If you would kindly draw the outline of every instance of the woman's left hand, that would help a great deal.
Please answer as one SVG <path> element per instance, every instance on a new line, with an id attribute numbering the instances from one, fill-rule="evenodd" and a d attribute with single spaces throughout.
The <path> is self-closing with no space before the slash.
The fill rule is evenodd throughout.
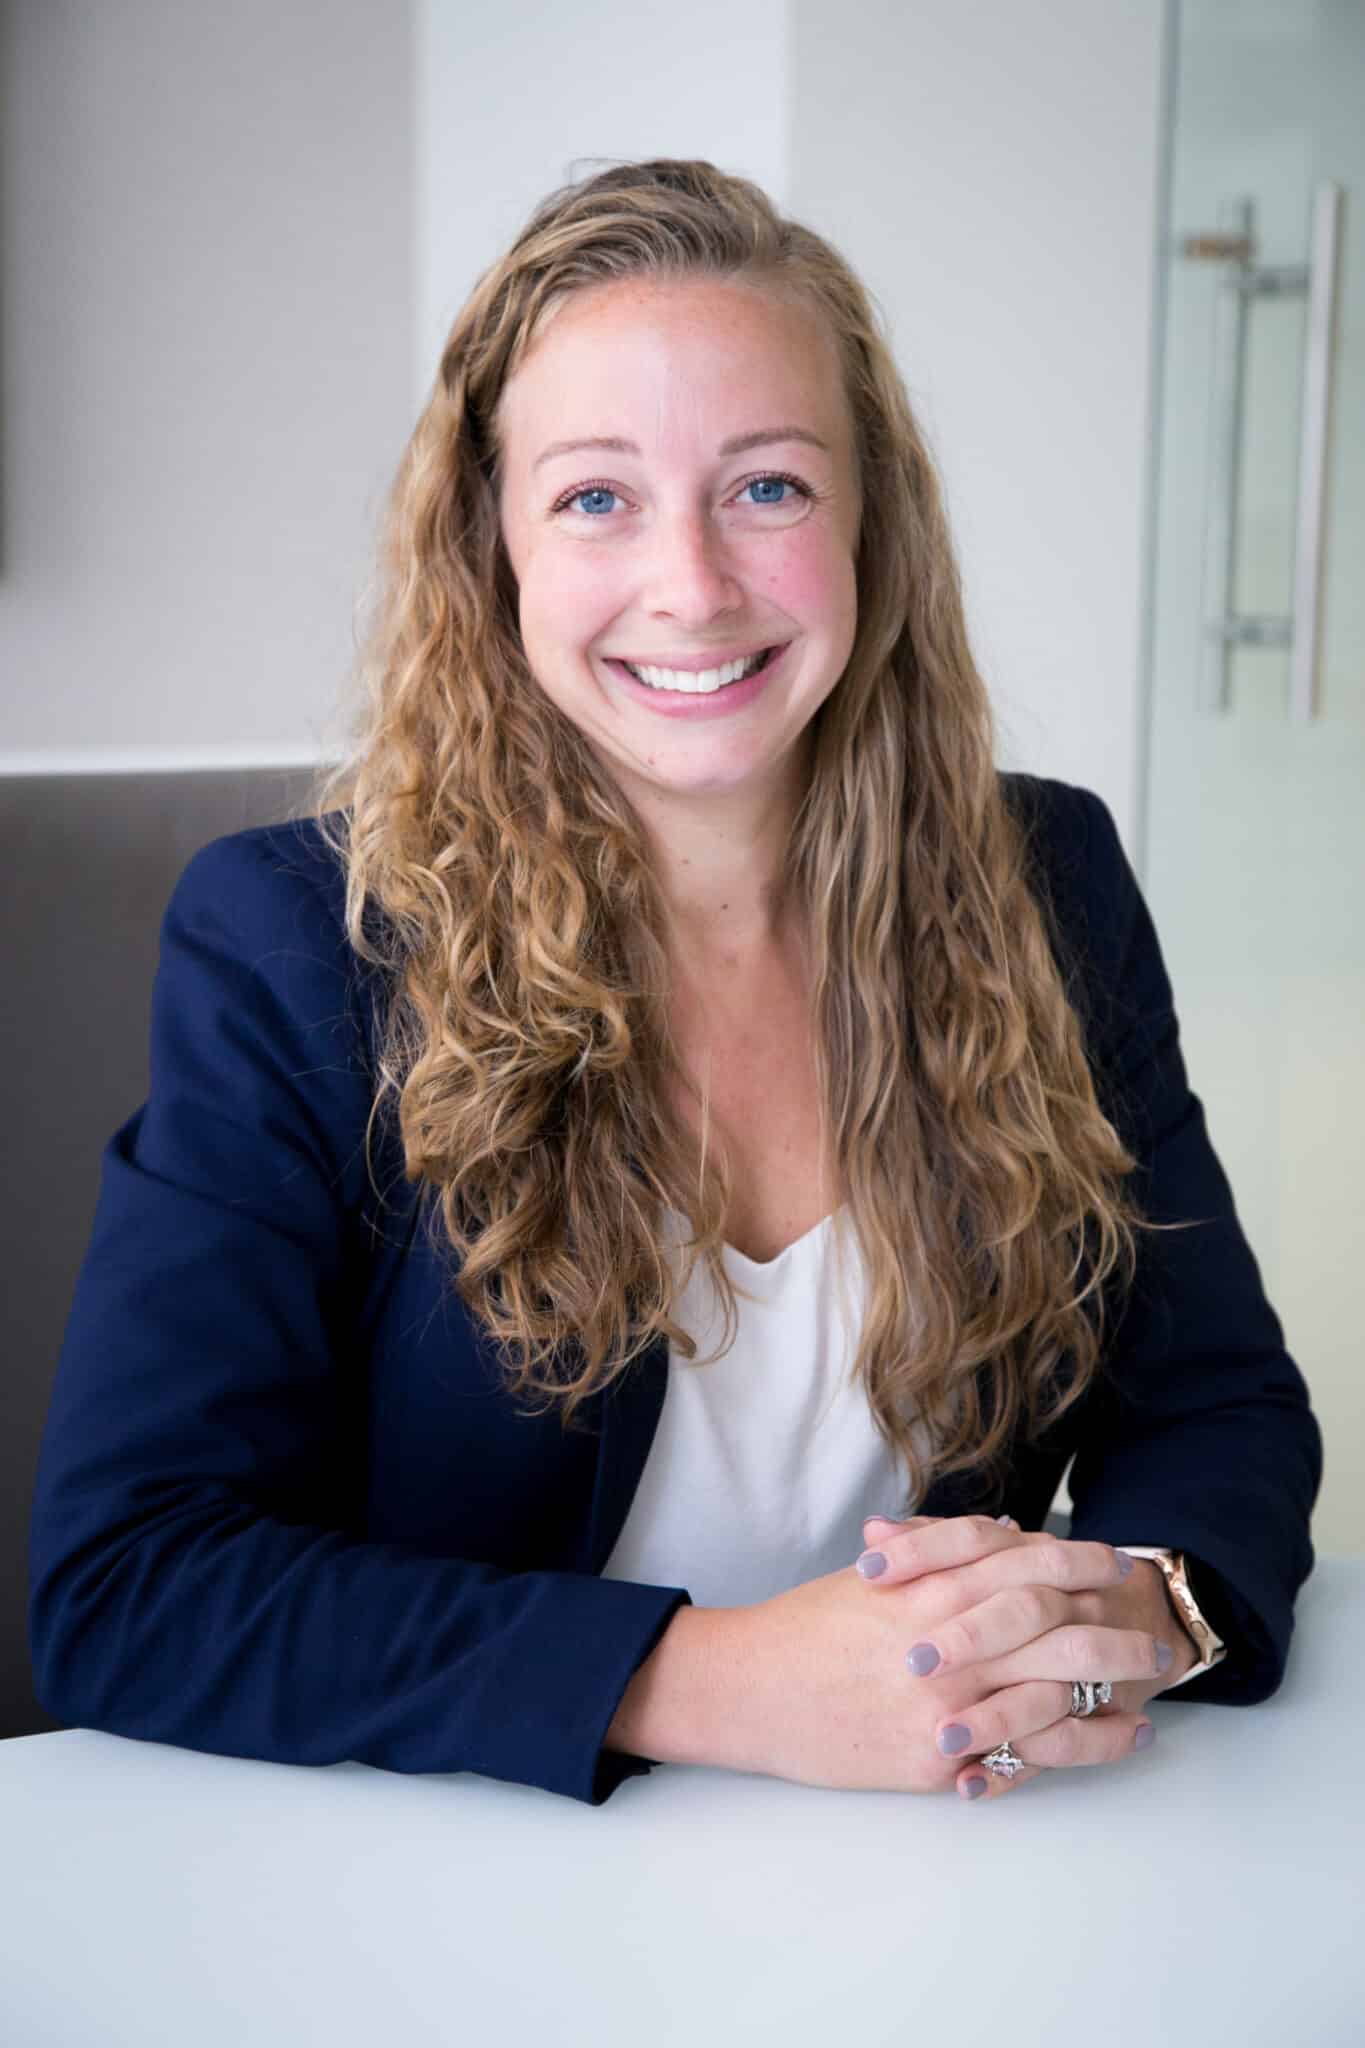
<path id="1" fill-rule="evenodd" d="M 1105 1560 L 1091 1555 L 1108 1547 L 1026 1530 L 978 1514 L 893 1522 L 873 1515 L 864 1524 L 865 1541 L 887 1559 L 886 1568 L 866 1581 L 871 1596 L 932 1574 L 941 1575 L 944 1605 L 931 1642 L 939 1660 L 919 1683 L 973 1663 L 992 1664 L 992 1691 L 966 1717 L 984 1724 L 954 1782 L 960 1795 L 970 1796 L 967 1781 L 985 1779 L 987 1796 L 996 1796 L 1046 1769 L 1115 1760 L 1114 1730 L 1101 1724 L 1115 1715 L 1136 1716 L 1150 1697 L 1176 1682 L 1196 1661 L 1196 1651 L 1170 1605 L 1164 1577 L 1151 1560 L 1133 1558 L 1128 1576 L 1096 1584 Z M 1010 1779 L 983 1770 L 979 1758 L 1001 1738 L 989 1731 L 1010 1706 L 1008 1687 L 1027 1687 L 1036 1696 L 1041 1680 L 1056 1691 L 1057 1718 L 1012 1741 L 1029 1768 Z M 1133 1671 L 1134 1631 L 1171 1648 L 1171 1662 L 1140 1677 L 1113 1680 L 1112 1703 L 1086 1718 L 1069 1714 L 1072 1679 L 1098 1679 L 1120 1668 Z M 1015 1594 L 1019 1587 L 1029 1588 L 1033 1598 L 1022 1604 Z M 1122 1645 L 1109 1631 L 1126 1632 Z"/>

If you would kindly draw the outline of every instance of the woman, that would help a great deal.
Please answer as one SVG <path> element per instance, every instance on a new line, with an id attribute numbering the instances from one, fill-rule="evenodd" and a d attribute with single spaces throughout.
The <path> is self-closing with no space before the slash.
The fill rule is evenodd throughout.
<path id="1" fill-rule="evenodd" d="M 1157 939 L 1103 803 L 1065 783 L 998 773 L 935 476 L 865 290 L 828 245 L 706 162 L 626 164 L 550 196 L 459 314 L 394 489 L 367 730 L 309 819 L 215 841 L 188 865 L 164 922 L 148 1103 L 112 1138 L 43 1445 L 33 1519 L 31 1634 L 40 1696 L 58 1718 L 194 1748 L 295 1762 L 483 1772 L 597 1803 L 652 1760 L 705 1762 L 833 1786 L 1000 1793 L 1048 1768 L 1122 1760 L 1140 1741 L 1154 1693 L 1249 1703 L 1281 1682 L 1321 1467 L 1321 1439 L 1185 1079 Z M 1040 1527 L 1073 1454 L 1071 1537 Z"/>

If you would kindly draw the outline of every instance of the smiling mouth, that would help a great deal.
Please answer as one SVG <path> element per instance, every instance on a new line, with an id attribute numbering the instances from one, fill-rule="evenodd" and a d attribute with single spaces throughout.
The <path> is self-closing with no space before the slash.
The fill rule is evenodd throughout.
<path id="1" fill-rule="evenodd" d="M 682 694 L 713 694 L 761 671 L 781 648 L 771 645 L 753 655 L 713 668 L 693 672 L 647 663 L 636 664 L 619 657 L 614 659 L 636 680 L 651 689 Z"/>

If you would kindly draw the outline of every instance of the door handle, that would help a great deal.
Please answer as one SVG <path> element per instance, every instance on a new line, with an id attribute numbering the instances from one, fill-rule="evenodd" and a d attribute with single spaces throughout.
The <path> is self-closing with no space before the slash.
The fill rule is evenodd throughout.
<path id="1" fill-rule="evenodd" d="M 1317 715 L 1321 635 L 1322 569 L 1337 311 L 1343 187 L 1329 180 L 1315 187 L 1307 264 L 1266 266 L 1255 263 L 1255 207 L 1250 197 L 1224 203 L 1218 232 L 1185 236 L 1180 252 L 1187 260 L 1225 264 L 1214 320 L 1210 412 L 1210 445 L 1204 531 L 1203 578 L 1204 649 L 1197 692 L 1200 709 L 1224 712 L 1231 704 L 1231 654 L 1240 645 L 1281 645 L 1291 650 L 1289 714 L 1292 723 L 1307 724 Z M 1292 611 L 1289 617 L 1236 614 L 1231 605 L 1244 409 L 1246 330 L 1251 306 L 1259 297 L 1306 296 L 1307 312 L 1301 391 Z"/>

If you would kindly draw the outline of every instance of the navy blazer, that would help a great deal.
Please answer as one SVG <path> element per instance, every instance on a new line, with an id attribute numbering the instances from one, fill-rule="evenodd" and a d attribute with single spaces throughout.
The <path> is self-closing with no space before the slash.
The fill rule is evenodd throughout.
<path id="1" fill-rule="evenodd" d="M 650 1761 L 601 1749 L 623 1690 L 689 1592 L 599 1577 L 624 1522 L 663 1403 L 668 1346 L 659 1343 L 567 1434 L 555 1412 L 532 1418 L 505 1395 L 490 1351 L 455 1296 L 390 1128 L 378 1127 L 375 1178 L 365 1167 L 378 991 L 345 937 L 341 870 L 308 820 L 223 836 L 191 859 L 166 909 L 153 1002 L 149 1097 L 107 1143 L 91 1242 L 78 1280 L 42 1443 L 31 1526 L 30 1635 L 38 1697 L 59 1721 L 210 1752 L 316 1766 L 351 1759 L 403 1772 L 471 1771 L 598 1803 Z M 1112 1385 L 1096 1385 L 1040 1443 L 1016 1443 L 1003 1504 L 1026 1528 L 1041 1526 L 1072 1454 L 1073 1537 L 1185 1548 L 1197 1597 L 1231 1646 L 1225 1663 L 1182 1689 L 1182 1698 L 1249 1704 L 1273 1693 L 1284 1673 L 1295 1595 L 1314 1563 L 1308 1524 L 1321 1477 L 1322 1439 L 1188 1084 L 1157 937 L 1108 810 L 1096 795 L 1054 780 L 1007 774 L 1001 788 L 1029 828 L 1034 874 L 1106 1111 L 1142 1164 L 1135 1192 L 1157 1220 L 1197 1219 L 1197 1229 L 1139 1239 L 1139 1284 L 1107 1350 Z M 1003 1503 L 959 1476 L 930 1490 L 922 1511 L 945 1516 Z"/>

